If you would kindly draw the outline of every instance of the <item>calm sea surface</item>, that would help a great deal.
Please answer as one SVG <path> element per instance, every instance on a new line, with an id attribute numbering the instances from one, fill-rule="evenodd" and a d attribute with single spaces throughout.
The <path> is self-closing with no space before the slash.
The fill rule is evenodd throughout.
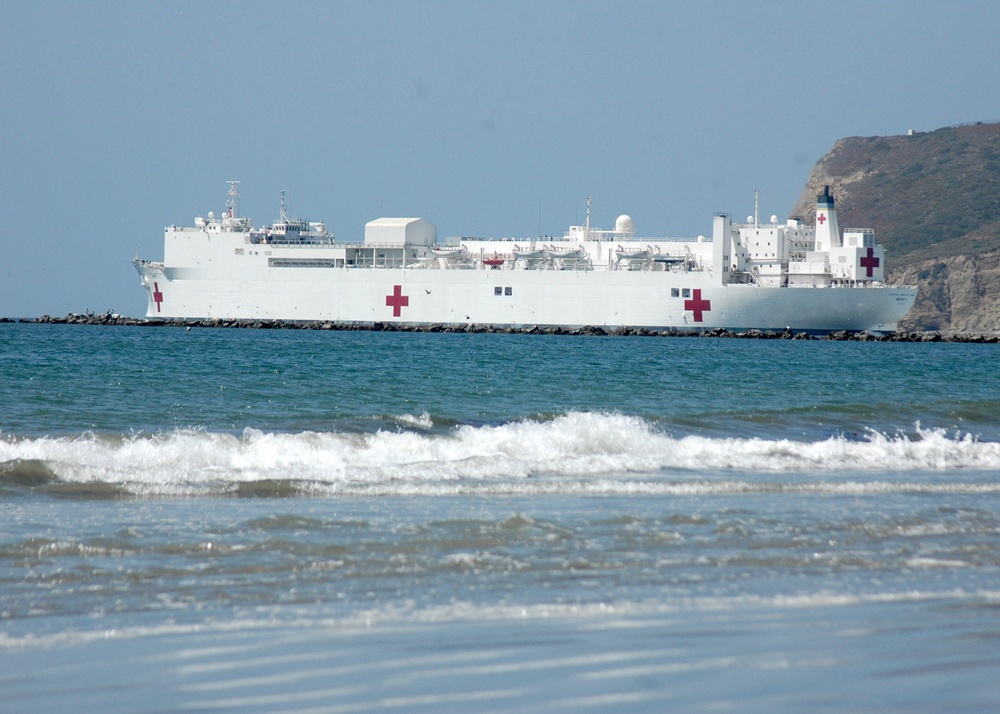
<path id="1" fill-rule="evenodd" d="M 371 712 L 394 711 L 988 712 L 1000 709 L 1000 374 L 997 345 L 245 330 L 0 324 L 0 710 L 7 712 Z"/>

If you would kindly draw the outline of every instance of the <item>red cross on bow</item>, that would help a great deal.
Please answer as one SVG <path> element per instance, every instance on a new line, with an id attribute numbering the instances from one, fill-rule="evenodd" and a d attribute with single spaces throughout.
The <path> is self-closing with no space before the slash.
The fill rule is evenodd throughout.
<path id="1" fill-rule="evenodd" d="M 152 294 L 156 307 L 158 314 L 161 310 L 161 304 L 163 300 L 163 294 L 159 291 L 157 282 L 154 282 L 154 290 Z"/>
<path id="2" fill-rule="evenodd" d="M 393 316 L 398 318 L 401 314 L 401 308 L 409 305 L 409 297 L 402 295 L 402 289 L 401 285 L 394 285 L 393 294 L 386 296 L 385 305 L 393 308 Z"/>
<path id="3" fill-rule="evenodd" d="M 820 212 L 817 216 L 817 220 L 821 225 L 825 224 L 825 223 L 827 219 L 826 215 Z"/>
<path id="4" fill-rule="evenodd" d="M 872 247 L 867 248 L 867 255 L 860 258 L 860 267 L 867 269 L 867 277 L 873 277 L 873 269 L 879 267 L 880 263 L 879 258 L 874 256 L 874 251 Z"/>
<path id="5" fill-rule="evenodd" d="M 684 300 L 684 310 L 693 310 L 695 322 L 703 322 L 703 311 L 711 311 L 711 302 L 706 299 L 702 299 L 702 293 L 701 289 L 693 289 L 693 299 Z"/>

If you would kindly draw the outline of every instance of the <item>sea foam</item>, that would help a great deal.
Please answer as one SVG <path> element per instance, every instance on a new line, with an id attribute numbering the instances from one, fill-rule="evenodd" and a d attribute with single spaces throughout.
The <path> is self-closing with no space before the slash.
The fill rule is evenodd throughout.
<path id="1" fill-rule="evenodd" d="M 132 493 L 173 495 L 228 492 L 242 484 L 265 482 L 299 482 L 303 492 L 418 493 L 494 492 L 529 493 L 539 492 L 630 493 L 653 489 L 689 487 L 695 478 L 712 479 L 709 492 L 728 482 L 731 490 L 742 490 L 741 479 L 753 474 L 862 474 L 869 488 L 879 488 L 867 476 L 905 472 L 1000 469 L 1000 444 L 917 425 L 913 435 L 870 433 L 860 440 L 837 436 L 813 442 L 782 439 L 671 436 L 638 416 L 573 411 L 545 421 L 525 420 L 490 426 L 459 426 L 442 433 L 432 433 L 427 415 L 409 419 L 417 429 L 362 433 L 324 432 L 276 433 L 247 428 L 241 435 L 195 430 L 185 430 L 114 438 L 89 434 L 72 437 L 13 438 L 0 435 L 0 474 L 6 483 L 24 483 L 9 474 L 42 463 L 58 482 L 115 484 Z M 852 491 L 850 483 L 839 482 L 830 488 Z M 772 483 L 749 486 L 772 489 L 781 487 Z M 793 488 L 815 487 L 803 481 Z"/>

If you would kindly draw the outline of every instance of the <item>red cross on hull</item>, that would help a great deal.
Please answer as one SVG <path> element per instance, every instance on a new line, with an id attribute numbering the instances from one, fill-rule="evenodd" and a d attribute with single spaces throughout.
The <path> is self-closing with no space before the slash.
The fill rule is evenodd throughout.
<path id="1" fill-rule="evenodd" d="M 159 291 L 157 282 L 154 282 L 154 290 L 152 294 L 153 299 L 156 305 L 156 309 L 158 313 L 161 311 L 161 304 L 163 300 L 163 294 Z"/>
<path id="2" fill-rule="evenodd" d="M 386 296 L 385 302 L 386 306 L 393 308 L 393 317 L 401 317 L 401 308 L 409 305 L 409 297 L 402 295 L 402 285 L 394 285 L 393 292 L 391 295 Z"/>
<path id="3" fill-rule="evenodd" d="M 711 310 L 711 301 L 707 299 L 702 299 L 702 289 L 693 289 L 693 298 L 684 301 L 684 311 L 692 310 L 695 322 L 703 322 L 704 317 L 703 313 Z"/>

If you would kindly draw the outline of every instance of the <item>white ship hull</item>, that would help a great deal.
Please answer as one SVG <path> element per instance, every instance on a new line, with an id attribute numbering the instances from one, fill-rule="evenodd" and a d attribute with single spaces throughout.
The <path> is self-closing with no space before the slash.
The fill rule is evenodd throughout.
<path id="1" fill-rule="evenodd" d="M 865 233 L 846 233 L 853 245 L 823 229 L 837 227 L 831 197 L 816 230 L 795 223 L 733 226 L 727 217 L 717 217 L 712 241 L 638 240 L 631 237 L 631 218 L 611 232 L 576 226 L 554 245 L 518 245 L 508 241 L 465 239 L 438 246 L 434 225 L 418 219 L 381 219 L 368 225 L 364 243 L 336 243 L 325 233 L 309 234 L 306 222 L 281 222 L 280 232 L 254 231 L 246 219 L 233 218 L 232 205 L 225 219 L 198 219 L 196 228 L 167 227 L 164 262 L 134 261 L 148 295 L 147 317 L 168 319 L 246 319 L 364 323 L 633 328 L 660 330 L 791 330 L 818 333 L 840 330 L 892 330 L 914 301 L 917 288 L 887 286 L 882 281 L 884 251 Z"/>
<path id="2" fill-rule="evenodd" d="M 904 287 L 828 288 L 767 288 L 746 284 L 711 287 L 701 274 L 624 272 L 495 270 L 440 271 L 397 269 L 274 269 L 227 280 L 140 264 L 139 271 L 150 288 L 147 318 L 206 318 L 328 321 L 340 323 L 485 324 L 508 326 L 586 326 L 700 330 L 712 328 L 822 331 L 845 330 L 891 330 L 915 299 L 916 289 Z M 672 288 L 689 289 L 692 297 L 671 297 Z M 495 295 L 497 286 L 510 294 Z"/>

